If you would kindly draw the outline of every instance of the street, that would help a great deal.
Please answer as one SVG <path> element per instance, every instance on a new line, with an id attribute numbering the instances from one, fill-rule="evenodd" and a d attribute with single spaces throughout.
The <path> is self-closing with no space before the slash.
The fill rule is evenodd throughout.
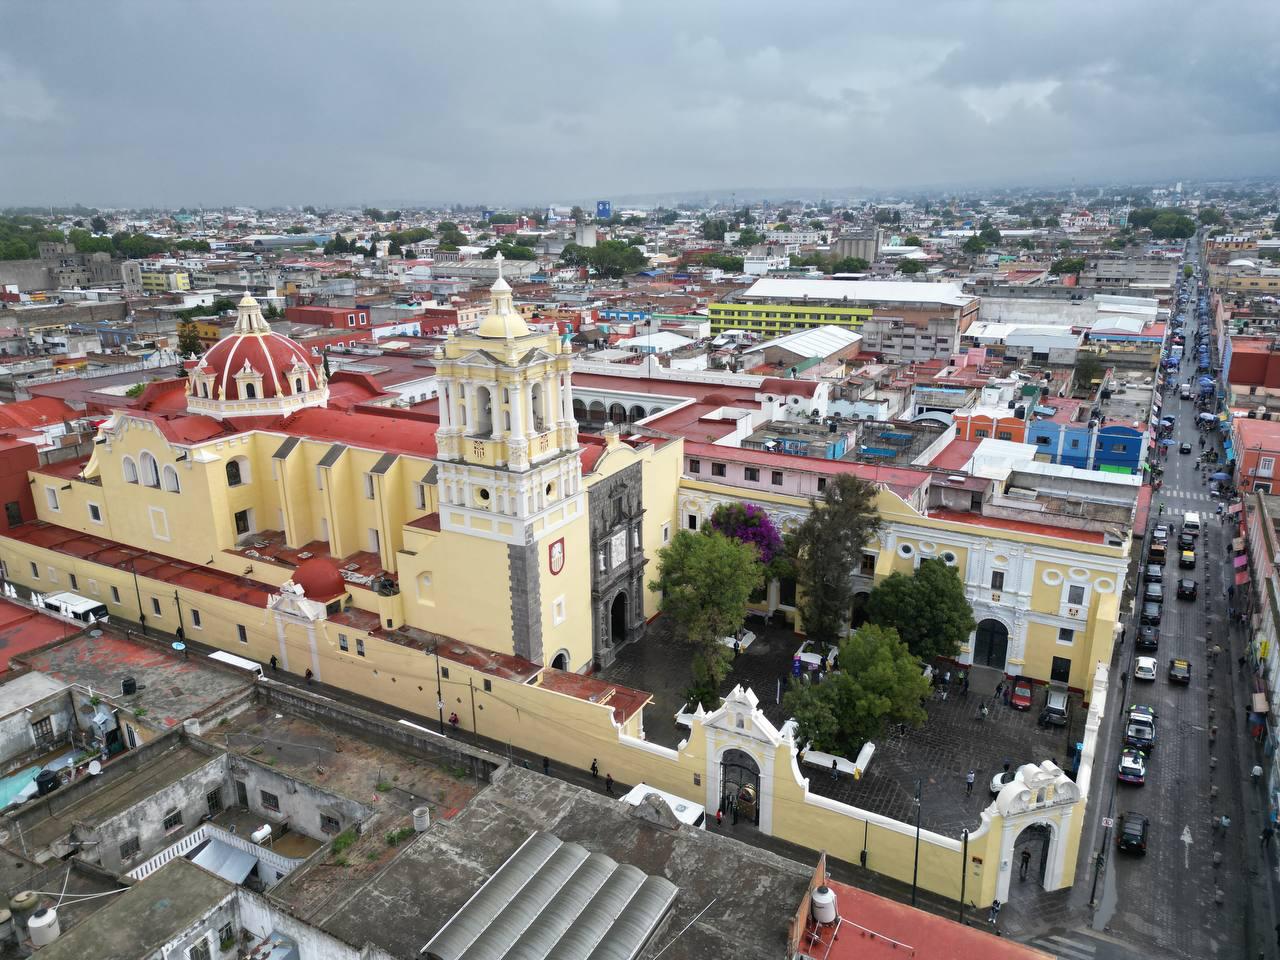
<path id="1" fill-rule="evenodd" d="M 1105 847 L 1105 861 L 1098 881 L 1092 927 L 1151 956 L 1189 957 L 1254 957 L 1272 942 L 1270 912 L 1250 899 L 1259 885 L 1253 882 L 1248 860 L 1255 855 L 1257 799 L 1248 780 L 1253 758 L 1239 745 L 1246 738 L 1241 667 L 1235 660 L 1243 651 L 1242 633 L 1228 622 L 1233 590 L 1232 541 L 1237 532 L 1234 517 L 1224 524 L 1196 457 L 1222 447 L 1216 421 L 1200 429 L 1195 401 L 1178 399 L 1178 384 L 1196 381 L 1197 296 L 1193 293 L 1184 310 L 1187 355 L 1181 368 L 1171 373 L 1160 416 L 1175 418 L 1170 444 L 1155 457 L 1163 467 L 1163 488 L 1154 492 L 1147 529 L 1134 534 L 1143 551 L 1129 592 L 1134 597 L 1113 677 L 1112 708 L 1102 729 L 1098 771 L 1099 793 L 1093 797 L 1092 832 L 1086 830 L 1076 888 L 1086 893 L 1093 889 L 1097 853 Z M 1152 530 L 1161 523 L 1169 527 L 1169 553 L 1162 572 L 1164 593 L 1158 650 L 1135 649 Z M 1157 742 L 1149 752 L 1145 786 L 1133 786 L 1116 780 L 1127 708 L 1134 704 L 1150 705 L 1157 714 Z M 1103 817 L 1118 823 L 1128 810 L 1151 818 L 1146 856 L 1119 853 Z M 1201 520 L 1194 569 L 1180 569 L 1178 539 L 1186 512 L 1199 513 Z M 1192 682 L 1184 686 L 1168 682 L 1170 659 L 1183 657 L 1192 664 Z M 1140 654 L 1157 658 L 1155 682 L 1133 680 L 1134 659 Z M 1183 577 L 1197 581 L 1196 600 L 1177 599 L 1177 584 Z M 1225 830 L 1214 828 L 1215 819 L 1226 815 L 1232 823 Z M 1052 951 L 1063 957 L 1081 957 L 1064 949 Z M 1188 262 L 1197 263 L 1195 241 Z M 1183 442 L 1191 444 L 1191 453 L 1180 453 Z"/>

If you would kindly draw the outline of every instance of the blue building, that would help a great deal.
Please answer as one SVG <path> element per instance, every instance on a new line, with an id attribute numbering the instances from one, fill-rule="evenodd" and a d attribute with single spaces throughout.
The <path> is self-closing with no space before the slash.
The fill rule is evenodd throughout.
<path id="1" fill-rule="evenodd" d="M 1144 439 L 1143 432 L 1120 423 L 1107 423 L 1099 426 L 1088 421 L 1061 422 L 1047 417 L 1028 422 L 1026 442 L 1037 445 L 1038 456 L 1052 463 L 1079 468 L 1131 474 L 1137 473 L 1141 467 Z"/>

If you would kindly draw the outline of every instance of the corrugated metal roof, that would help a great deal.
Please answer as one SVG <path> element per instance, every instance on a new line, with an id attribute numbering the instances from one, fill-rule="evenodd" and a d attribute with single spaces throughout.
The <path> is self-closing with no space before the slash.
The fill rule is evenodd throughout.
<path id="1" fill-rule="evenodd" d="M 952 282 L 935 283 L 931 282 L 772 278 L 762 278 L 740 296 L 745 300 L 776 299 L 797 302 L 807 298 L 817 301 L 836 301 L 847 300 L 850 304 L 874 302 L 910 302 L 960 306 L 970 303 L 977 298 L 964 292 L 959 284 Z"/>
<path id="2" fill-rule="evenodd" d="M 395 453 L 385 453 L 375 464 L 371 469 L 371 473 L 375 475 L 384 475 L 396 461 L 399 455 Z"/>
<path id="3" fill-rule="evenodd" d="M 298 445 L 301 441 L 301 438 L 296 436 L 287 437 L 273 455 L 273 459 L 280 460 L 286 459 Z"/>
<path id="4" fill-rule="evenodd" d="M 759 352 L 769 348 L 782 348 L 807 358 L 823 358 L 848 347 L 862 339 L 861 334 L 833 325 L 826 325 L 792 333 L 748 348 L 742 353 L 749 354 Z"/>
<path id="5" fill-rule="evenodd" d="M 421 951 L 432 960 L 628 960 L 637 956 L 673 904 L 679 889 L 664 877 L 648 876 L 632 865 L 621 865 L 603 854 L 591 853 L 577 843 L 564 843 L 550 834 L 534 833 Z"/>
<path id="6" fill-rule="evenodd" d="M 344 444 L 333 444 L 321 459 L 318 465 L 322 467 L 332 467 L 347 448 Z"/>

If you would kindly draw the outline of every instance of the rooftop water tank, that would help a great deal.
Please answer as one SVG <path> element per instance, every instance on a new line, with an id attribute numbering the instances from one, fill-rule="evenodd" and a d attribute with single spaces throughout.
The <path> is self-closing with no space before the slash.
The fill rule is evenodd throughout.
<path id="1" fill-rule="evenodd" d="M 430 824 L 430 812 L 428 806 L 420 806 L 413 809 L 412 813 L 413 819 L 413 823 L 415 831 L 420 833 L 426 831 Z"/>
<path id="2" fill-rule="evenodd" d="M 127 677 L 122 680 L 121 687 L 122 695 L 127 696 L 134 695 L 137 691 L 137 683 L 135 677 Z"/>
<path id="3" fill-rule="evenodd" d="M 39 948 L 53 943 L 58 937 L 60 933 L 60 926 L 56 908 L 50 907 L 41 907 L 31 917 L 28 924 L 28 930 L 33 947 Z"/>
<path id="4" fill-rule="evenodd" d="M 837 916 L 837 907 L 835 893 L 823 884 L 814 890 L 811 897 L 811 906 L 813 917 L 816 923 L 823 924 L 835 923 Z"/>
<path id="5" fill-rule="evenodd" d="M 42 769 L 35 778 L 38 795 L 43 796 L 55 791 L 59 785 L 59 778 L 57 772 L 47 769 Z"/>
<path id="6" fill-rule="evenodd" d="M 251 833 L 251 839 L 254 843 L 261 844 L 270 839 L 272 835 L 272 829 L 270 824 L 265 824 Z"/>

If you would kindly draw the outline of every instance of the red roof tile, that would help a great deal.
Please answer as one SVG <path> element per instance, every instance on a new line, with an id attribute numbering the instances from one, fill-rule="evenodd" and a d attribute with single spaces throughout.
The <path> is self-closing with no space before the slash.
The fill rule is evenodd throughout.
<path id="1" fill-rule="evenodd" d="M 969 441 L 957 439 L 951 442 L 938 453 L 931 462 L 931 466 L 948 470 L 960 470 L 967 464 L 980 444 L 980 441 Z"/>
<path id="2" fill-rule="evenodd" d="M 0 598 L 0 672 L 9 670 L 11 658 L 34 651 L 81 629 L 54 618 Z"/>
<path id="3" fill-rule="evenodd" d="M 0 429 L 9 428 L 31 428 L 60 423 L 64 421 L 76 419 L 80 415 L 62 400 L 54 397 L 34 397 L 30 400 L 0 404 Z"/>
<path id="4" fill-rule="evenodd" d="M 1069 539 L 1081 542 L 1100 544 L 1104 542 L 1104 535 L 1100 532 L 1073 529 L 1047 523 L 1043 524 L 948 510 L 935 510 L 928 513 L 929 518 L 989 528 L 1001 529 L 1054 538 Z"/>

